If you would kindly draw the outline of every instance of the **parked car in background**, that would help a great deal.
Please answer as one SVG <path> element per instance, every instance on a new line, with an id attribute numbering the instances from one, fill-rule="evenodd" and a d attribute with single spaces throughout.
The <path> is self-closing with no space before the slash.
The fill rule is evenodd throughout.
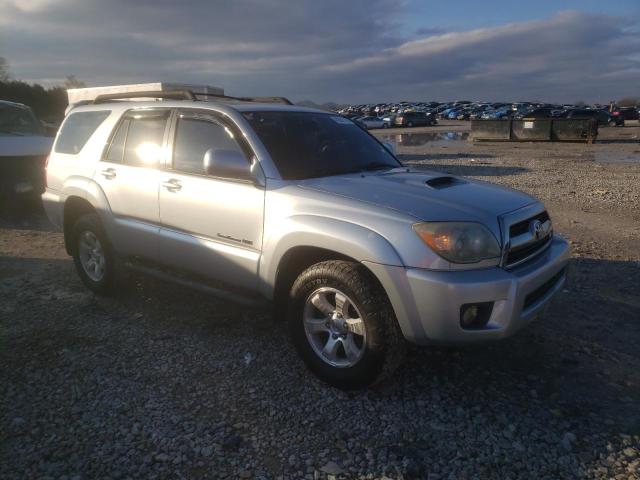
<path id="1" fill-rule="evenodd" d="M 389 126 L 382 118 L 373 116 L 366 116 L 355 119 L 356 122 L 365 128 L 369 129 L 388 128 Z"/>
<path id="2" fill-rule="evenodd" d="M 607 122 L 611 125 L 622 125 L 624 120 L 633 120 L 638 119 L 638 107 L 620 107 L 608 112 L 609 106 L 595 104 L 578 106 L 571 104 L 555 104 L 536 102 L 503 102 L 459 101 L 439 102 L 431 101 L 403 101 L 395 103 L 383 103 L 361 104 L 342 106 L 335 111 L 351 119 L 366 116 L 373 116 L 385 119 L 393 115 L 400 116 L 405 113 L 417 113 L 431 114 L 433 118 L 468 120 L 485 119 L 532 118 L 565 118 L 569 111 L 604 111 L 611 114 L 614 118 Z M 397 125 L 395 119 L 385 120 L 388 125 Z M 600 118 L 599 123 L 603 125 L 604 120 Z M 597 115 L 588 112 L 588 116 Z M 413 124 L 424 122 L 414 121 Z"/>
<path id="3" fill-rule="evenodd" d="M 398 115 L 395 119 L 395 126 L 400 127 L 430 126 L 435 124 L 438 122 L 432 114 L 426 114 L 422 112 L 404 112 Z"/>
<path id="4" fill-rule="evenodd" d="M 28 196 L 37 197 L 44 191 L 44 172 L 45 162 L 53 142 L 53 138 L 47 135 L 46 129 L 27 105 L 6 101 L 0 101 L 0 201 L 5 201 L 12 198 Z"/>
<path id="5" fill-rule="evenodd" d="M 619 107 L 614 109 L 614 110 L 610 112 L 612 116 L 621 118 L 623 120 L 640 120 L 640 110 L 635 107 Z"/>
<path id="6" fill-rule="evenodd" d="M 624 119 L 619 116 L 614 116 L 604 110 L 588 109 L 573 109 L 567 111 L 565 118 L 582 118 L 580 119 L 588 118 L 595 119 L 599 126 L 624 126 Z"/>
<path id="7" fill-rule="evenodd" d="M 390 114 L 383 117 L 382 116 L 382 120 L 385 124 L 385 127 L 388 128 L 395 126 L 395 121 L 396 115 L 394 114 Z"/>
<path id="8" fill-rule="evenodd" d="M 505 106 L 495 110 L 488 111 L 482 114 L 481 119 L 489 119 L 493 120 L 498 119 L 506 119 L 510 118 L 515 113 L 513 109 L 509 106 Z"/>
<path id="9" fill-rule="evenodd" d="M 552 115 L 553 108 L 549 107 L 543 107 L 541 108 L 535 108 L 529 109 L 522 111 L 520 111 L 513 115 L 513 119 L 532 118 L 538 119 L 545 118 L 550 118 L 554 115 Z"/>

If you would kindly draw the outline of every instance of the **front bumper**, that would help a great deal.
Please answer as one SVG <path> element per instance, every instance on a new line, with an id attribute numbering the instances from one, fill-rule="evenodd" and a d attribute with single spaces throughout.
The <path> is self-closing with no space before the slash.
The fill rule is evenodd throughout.
<path id="1" fill-rule="evenodd" d="M 437 271 L 389 266 L 365 262 L 381 282 L 389 297 L 404 335 L 410 341 L 417 344 L 458 344 L 500 339 L 511 335 L 525 326 L 542 313 L 551 299 L 565 284 L 569 253 L 568 242 L 555 235 L 549 248 L 535 258 L 511 270 L 505 270 L 499 267 L 478 270 L 456 271 Z M 460 309 L 463 304 L 493 302 L 493 308 L 488 322 L 484 327 L 476 329 L 463 329 L 460 322 Z"/>

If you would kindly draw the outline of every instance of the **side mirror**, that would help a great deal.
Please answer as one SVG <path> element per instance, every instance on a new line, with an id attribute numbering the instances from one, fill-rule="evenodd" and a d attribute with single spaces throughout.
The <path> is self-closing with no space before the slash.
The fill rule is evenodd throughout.
<path id="1" fill-rule="evenodd" d="M 391 142 L 382 142 L 385 147 L 394 155 L 396 155 L 396 147 L 395 143 Z"/>
<path id="2" fill-rule="evenodd" d="M 247 179 L 251 177 L 251 166 L 245 157 L 241 152 L 235 150 L 217 149 L 211 148 L 206 151 L 203 159 L 204 167 L 204 171 L 209 175 L 226 178 L 236 178 Z"/>

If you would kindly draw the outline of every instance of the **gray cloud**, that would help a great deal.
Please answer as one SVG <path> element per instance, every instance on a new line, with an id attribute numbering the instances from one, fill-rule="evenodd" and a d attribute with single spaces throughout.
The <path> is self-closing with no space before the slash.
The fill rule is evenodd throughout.
<path id="1" fill-rule="evenodd" d="M 269 94 L 318 100 L 357 101 L 416 99 L 484 98 L 488 99 L 595 100 L 602 101 L 638 93 L 640 32 L 631 20 L 573 12 L 563 12 L 545 20 L 515 23 L 492 28 L 450 32 L 424 27 L 405 35 L 402 21 L 408 7 L 403 0 L 311 1 L 290 2 L 251 0 L 211 2 L 203 0 L 179 3 L 167 0 L 147 1 L 0 0 L 0 55 L 7 57 L 16 76 L 34 81 L 62 79 L 71 72 L 91 85 L 160 80 L 199 82 L 221 85 L 232 94 Z"/>

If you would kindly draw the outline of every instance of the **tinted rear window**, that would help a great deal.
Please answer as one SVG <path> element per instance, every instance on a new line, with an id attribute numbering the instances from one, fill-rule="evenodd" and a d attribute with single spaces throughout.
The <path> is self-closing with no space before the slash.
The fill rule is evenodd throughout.
<path id="1" fill-rule="evenodd" d="M 108 117 L 111 112 L 107 111 L 97 111 L 72 113 L 66 120 L 63 125 L 53 150 L 57 153 L 70 154 L 76 154 L 80 152 L 91 136 L 103 121 Z"/>

